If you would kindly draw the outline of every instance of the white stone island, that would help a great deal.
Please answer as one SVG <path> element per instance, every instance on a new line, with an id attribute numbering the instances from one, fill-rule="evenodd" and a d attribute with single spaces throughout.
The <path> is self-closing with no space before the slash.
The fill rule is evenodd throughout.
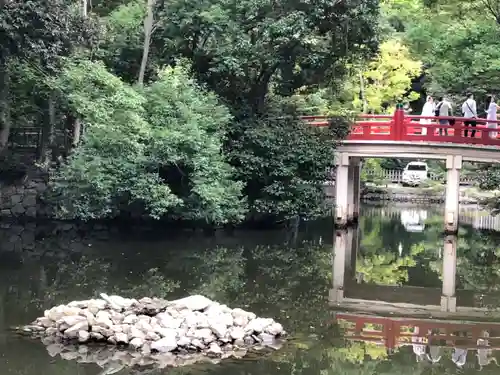
<path id="1" fill-rule="evenodd" d="M 144 356 L 152 355 L 162 361 L 162 355 L 172 359 L 179 355 L 206 356 L 213 358 L 242 357 L 241 353 L 252 347 L 261 347 L 277 348 L 282 337 L 286 335 L 282 325 L 269 318 L 258 318 L 254 313 L 238 308 L 232 309 L 200 295 L 195 295 L 172 301 L 156 298 L 129 299 L 118 296 L 109 296 L 102 293 L 101 298 L 82 301 L 75 301 L 46 310 L 43 317 L 38 318 L 30 325 L 23 327 L 21 331 L 40 338 L 48 347 L 49 353 L 59 350 L 59 354 L 64 351 L 64 347 L 76 344 L 105 343 L 123 348 L 139 354 L 131 357 L 144 361 Z"/>

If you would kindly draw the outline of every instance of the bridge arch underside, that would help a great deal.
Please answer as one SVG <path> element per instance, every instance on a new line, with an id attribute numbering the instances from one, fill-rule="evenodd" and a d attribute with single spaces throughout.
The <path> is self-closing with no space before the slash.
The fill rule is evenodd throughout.
<path id="1" fill-rule="evenodd" d="M 369 157 L 378 158 L 397 158 L 420 159 L 445 159 L 449 156 L 461 156 L 463 161 L 491 163 L 500 163 L 500 148 L 496 147 L 476 145 L 417 142 L 383 141 L 344 141 L 335 151 L 348 154 L 351 157 L 356 157 L 365 158 Z"/>

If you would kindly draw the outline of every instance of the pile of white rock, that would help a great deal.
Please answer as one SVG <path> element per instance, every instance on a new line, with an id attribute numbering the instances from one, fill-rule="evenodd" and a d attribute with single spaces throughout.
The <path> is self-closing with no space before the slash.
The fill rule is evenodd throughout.
<path id="1" fill-rule="evenodd" d="M 196 295 L 173 301 L 155 298 L 129 299 L 118 296 L 109 296 L 103 293 L 100 298 L 83 301 L 74 301 L 66 305 L 61 305 L 45 311 L 44 316 L 36 319 L 32 324 L 22 328 L 23 331 L 37 337 L 48 338 L 49 342 L 67 345 L 73 343 L 106 342 L 113 345 L 126 346 L 145 355 L 160 353 L 188 354 L 196 352 L 213 357 L 223 357 L 225 352 L 256 346 L 276 347 L 277 341 L 286 334 L 282 325 L 269 318 L 258 318 L 255 314 L 238 308 L 232 309 L 200 295 Z"/>

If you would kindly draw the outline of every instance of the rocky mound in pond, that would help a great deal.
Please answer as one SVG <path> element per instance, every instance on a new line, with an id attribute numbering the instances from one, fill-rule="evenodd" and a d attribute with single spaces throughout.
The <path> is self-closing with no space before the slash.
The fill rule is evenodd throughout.
<path id="1" fill-rule="evenodd" d="M 37 337 L 42 337 L 46 345 L 61 344 L 100 342 L 128 347 L 145 356 L 156 353 L 174 353 L 178 355 L 185 355 L 196 352 L 213 357 L 229 357 L 228 353 L 249 347 L 260 346 L 277 347 L 277 340 L 286 334 L 282 325 L 269 318 L 258 318 L 255 314 L 238 308 L 232 309 L 202 296 L 196 295 L 173 301 L 155 298 L 129 299 L 101 294 L 101 298 L 84 301 L 74 301 L 66 305 L 61 305 L 45 311 L 44 316 L 36 319 L 31 325 L 23 327 L 23 331 Z"/>

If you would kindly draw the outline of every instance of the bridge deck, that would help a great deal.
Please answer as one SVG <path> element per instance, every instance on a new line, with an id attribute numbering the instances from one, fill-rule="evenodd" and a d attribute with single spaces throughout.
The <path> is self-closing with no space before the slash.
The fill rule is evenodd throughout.
<path id="1" fill-rule="evenodd" d="M 402 141 L 352 140 L 345 140 L 337 149 L 338 152 L 347 152 L 350 156 L 365 157 L 387 157 L 417 159 L 445 159 L 448 155 L 457 156 L 462 156 L 464 161 L 471 161 L 493 163 L 500 163 L 500 147 L 489 145 L 476 145 L 456 143 L 445 143 L 420 141 L 416 142 Z"/>

